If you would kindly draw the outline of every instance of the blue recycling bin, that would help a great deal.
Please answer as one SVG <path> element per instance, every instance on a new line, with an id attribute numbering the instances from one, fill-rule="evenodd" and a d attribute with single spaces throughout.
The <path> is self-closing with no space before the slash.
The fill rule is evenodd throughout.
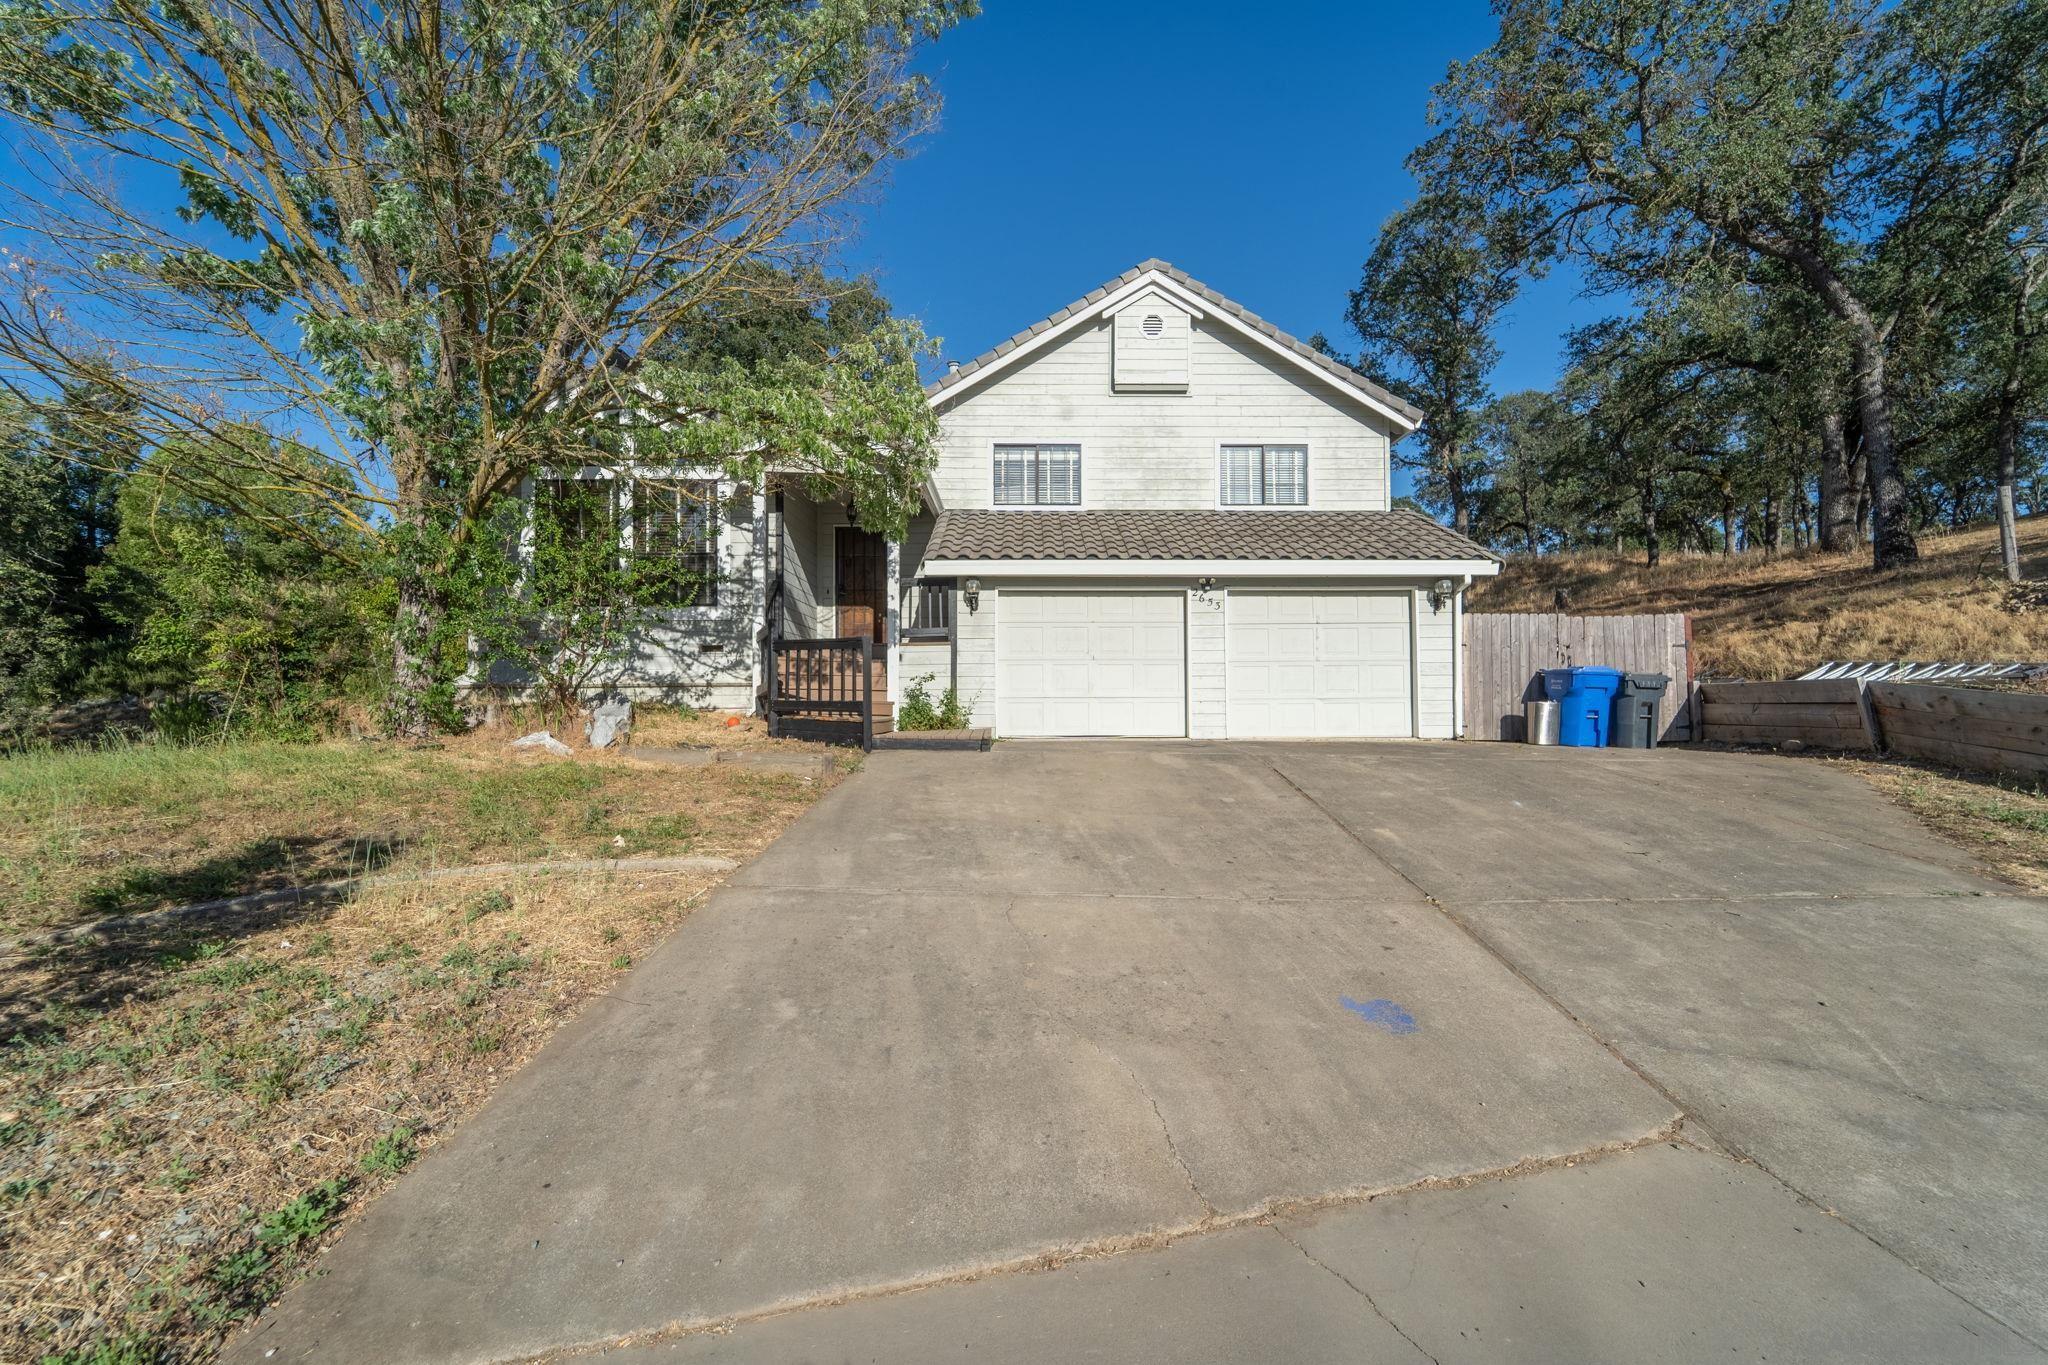
<path id="1" fill-rule="evenodd" d="M 1569 691 L 1574 670 L 1570 667 L 1542 669 L 1540 673 L 1543 684 L 1543 697 L 1548 700 L 1561 702 Z"/>
<path id="2" fill-rule="evenodd" d="M 1571 670 L 1570 685 L 1560 703 L 1560 744 L 1573 747 L 1602 747 L 1608 743 L 1613 699 L 1621 684 L 1622 674 L 1618 670 L 1600 667 L 1578 667 Z"/>

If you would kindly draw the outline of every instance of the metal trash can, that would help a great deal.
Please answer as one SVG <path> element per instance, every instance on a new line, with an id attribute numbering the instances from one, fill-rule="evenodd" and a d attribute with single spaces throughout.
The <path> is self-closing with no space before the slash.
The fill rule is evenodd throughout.
<path id="1" fill-rule="evenodd" d="M 1558 701 L 1537 699 L 1525 701 L 1525 742 L 1532 744 L 1554 746 L 1559 744 L 1559 732 L 1561 709 Z"/>
<path id="2" fill-rule="evenodd" d="M 1669 676 L 1653 673 L 1625 673 L 1614 697 L 1609 744 L 1614 747 L 1655 748 L 1658 744 L 1657 710 L 1662 696 L 1670 684 Z"/>

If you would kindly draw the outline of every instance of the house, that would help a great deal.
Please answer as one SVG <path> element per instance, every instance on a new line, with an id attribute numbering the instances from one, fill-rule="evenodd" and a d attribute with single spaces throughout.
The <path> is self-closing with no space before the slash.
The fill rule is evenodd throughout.
<path id="1" fill-rule="evenodd" d="M 1389 446 L 1419 423 L 1418 410 L 1163 261 L 1149 260 L 929 385 L 942 448 L 921 512 L 900 544 L 858 526 L 844 507 L 790 490 L 736 493 L 707 487 L 644 522 L 663 545 L 718 569 L 711 593 L 665 614 L 641 639 L 621 683 L 631 691 L 681 693 L 704 705 L 753 709 L 767 689 L 764 661 L 776 641 L 786 670 L 815 639 L 866 638 L 879 695 L 898 702 L 907 681 L 929 675 L 933 692 L 955 685 L 973 720 L 999 736 L 1294 737 L 1454 737 L 1461 713 L 1460 610 L 1471 580 L 1499 571 L 1494 555 L 1416 512 L 1391 508 Z"/>

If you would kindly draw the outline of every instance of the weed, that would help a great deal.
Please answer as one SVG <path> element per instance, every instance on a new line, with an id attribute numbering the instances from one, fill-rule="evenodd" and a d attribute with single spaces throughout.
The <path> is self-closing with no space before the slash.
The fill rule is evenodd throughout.
<path id="1" fill-rule="evenodd" d="M 622 953 L 615 956 L 611 961 L 611 967 L 616 970 L 624 970 L 632 965 L 631 955 Z"/>
<path id="2" fill-rule="evenodd" d="M 49 1191 L 53 1183 L 50 1177 L 17 1177 L 0 1184 L 0 1200 L 11 1205 L 24 1203 Z"/>
<path id="3" fill-rule="evenodd" d="M 90 1346 L 45 1356 L 41 1365 L 155 1365 L 163 1356 L 147 1336 L 139 1334 L 124 1334 L 118 1337 L 103 1340 Z"/>
<path id="4" fill-rule="evenodd" d="M 369 960 L 372 965 L 379 966 L 395 961 L 409 961 L 419 956 L 419 950 L 411 944 L 394 939 L 371 953 Z"/>
<path id="5" fill-rule="evenodd" d="M 471 924 L 488 915 L 503 913 L 512 909 L 513 903 L 511 897 L 500 889 L 478 894 L 470 900 L 464 914 L 464 924 Z"/>
<path id="6" fill-rule="evenodd" d="M 173 1157 L 170 1165 L 159 1179 L 161 1183 L 175 1191 L 182 1193 L 196 1183 L 199 1173 L 188 1164 L 183 1155 L 179 1154 Z"/>
<path id="7" fill-rule="evenodd" d="M 389 1176 L 395 1176 L 408 1166 L 417 1155 L 414 1130 L 410 1126 L 400 1125 L 379 1136 L 367 1153 L 359 1161 L 360 1168 L 366 1173 Z"/>
<path id="8" fill-rule="evenodd" d="M 304 950 L 305 955 L 316 957 L 329 955 L 333 948 L 333 937 L 330 933 L 320 932 L 312 936 L 308 941 Z"/>
<path id="9" fill-rule="evenodd" d="M 316 1239 L 328 1229 L 339 1212 L 351 1182 L 347 1177 L 336 1177 L 311 1188 L 263 1219 L 256 1230 L 256 1239 L 263 1246 L 279 1250 L 288 1250 L 307 1240 Z"/>
<path id="10" fill-rule="evenodd" d="M 621 931 L 616 926 L 606 926 L 601 932 L 600 937 L 602 942 L 607 945 L 615 944 L 621 937 Z"/>

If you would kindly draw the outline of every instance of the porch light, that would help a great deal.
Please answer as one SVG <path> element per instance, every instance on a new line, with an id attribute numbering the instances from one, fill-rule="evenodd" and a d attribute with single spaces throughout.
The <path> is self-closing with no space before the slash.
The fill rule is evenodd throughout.
<path id="1" fill-rule="evenodd" d="M 1446 603 L 1450 600 L 1455 591 L 1455 584 L 1449 578 L 1440 578 L 1431 585 L 1428 595 L 1433 611 L 1441 611 Z"/>
<path id="2" fill-rule="evenodd" d="M 962 587 L 964 600 L 969 613 L 978 611 L 981 584 L 978 579 L 970 577 L 964 580 Z"/>

